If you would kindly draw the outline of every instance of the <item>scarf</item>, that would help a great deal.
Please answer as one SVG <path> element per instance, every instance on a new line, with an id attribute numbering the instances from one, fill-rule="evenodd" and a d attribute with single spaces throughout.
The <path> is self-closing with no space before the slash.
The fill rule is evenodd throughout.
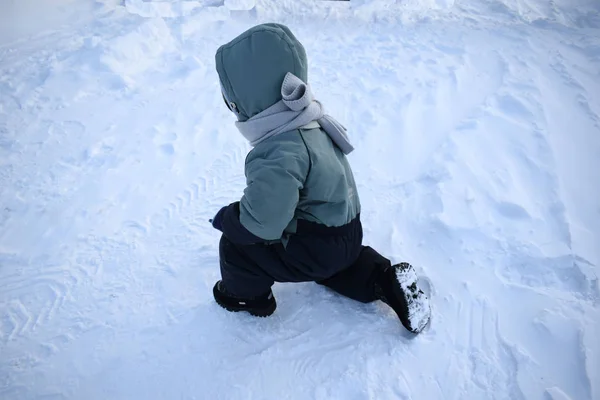
<path id="1" fill-rule="evenodd" d="M 322 104 L 315 99 L 309 85 L 305 83 L 293 74 L 288 72 L 285 77 L 281 87 L 282 100 L 271 106 L 262 112 L 243 122 L 236 122 L 236 126 L 245 138 L 254 146 L 269 138 L 281 133 L 301 128 L 316 121 L 346 156 L 355 149 L 350 142 L 345 127 L 332 117 L 325 114 Z"/>

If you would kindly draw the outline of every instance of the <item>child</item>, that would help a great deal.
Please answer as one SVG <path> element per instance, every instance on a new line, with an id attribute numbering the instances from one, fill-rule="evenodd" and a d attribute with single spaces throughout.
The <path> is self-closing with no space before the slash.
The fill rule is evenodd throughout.
<path id="1" fill-rule="evenodd" d="M 348 297 L 365 303 L 380 300 L 392 307 L 406 328 L 415 333 L 420 332 L 428 322 L 430 314 L 429 300 L 417 285 L 417 278 L 413 267 L 406 263 L 392 266 L 390 261 L 371 248 L 362 245 L 363 234 L 360 218 L 360 202 L 351 168 L 345 156 L 353 150 L 344 127 L 324 113 L 320 103 L 314 99 L 307 81 L 307 60 L 304 48 L 287 27 L 279 24 L 264 24 L 252 28 L 218 49 L 216 56 L 216 66 L 225 103 L 237 118 L 236 126 L 253 147 L 246 160 L 245 169 L 247 185 L 241 200 L 222 208 L 211 221 L 214 227 L 222 232 L 219 250 L 222 280 L 218 281 L 213 290 L 216 302 L 229 311 L 246 311 L 255 316 L 269 316 L 276 310 L 276 302 L 270 287 L 276 282 L 299 282 L 314 281 Z"/>

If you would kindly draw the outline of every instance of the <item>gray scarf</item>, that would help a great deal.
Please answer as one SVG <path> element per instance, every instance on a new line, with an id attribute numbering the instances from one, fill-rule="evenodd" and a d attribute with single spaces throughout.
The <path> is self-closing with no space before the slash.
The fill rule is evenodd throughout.
<path id="1" fill-rule="evenodd" d="M 236 126 L 245 138 L 254 146 L 271 137 L 281 133 L 301 128 L 315 121 L 317 122 L 344 154 L 348 154 L 355 149 L 350 142 L 345 128 L 340 123 L 330 116 L 325 114 L 321 103 L 315 99 L 309 85 L 305 83 L 293 74 L 288 72 L 285 77 L 281 89 L 282 100 L 246 121 L 236 122 Z"/>

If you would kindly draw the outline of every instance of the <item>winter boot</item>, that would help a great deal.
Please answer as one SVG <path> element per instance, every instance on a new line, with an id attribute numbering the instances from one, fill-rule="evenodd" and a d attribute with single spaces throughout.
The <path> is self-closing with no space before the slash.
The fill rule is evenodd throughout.
<path id="1" fill-rule="evenodd" d="M 377 278 L 375 285 L 375 291 L 377 298 L 387 304 L 395 311 L 405 328 L 414 333 L 418 333 L 422 331 L 429 321 L 431 312 L 428 298 L 425 294 L 417 285 L 417 276 L 413 267 L 407 263 L 401 263 L 396 265 L 387 267 L 382 270 Z"/>
<path id="2" fill-rule="evenodd" d="M 254 316 L 261 317 L 266 317 L 272 315 L 276 308 L 276 302 L 271 290 L 263 295 L 250 298 L 241 298 L 233 296 L 229 294 L 221 281 L 218 281 L 213 288 L 213 294 L 216 301 L 220 306 L 231 312 L 246 311 Z"/>

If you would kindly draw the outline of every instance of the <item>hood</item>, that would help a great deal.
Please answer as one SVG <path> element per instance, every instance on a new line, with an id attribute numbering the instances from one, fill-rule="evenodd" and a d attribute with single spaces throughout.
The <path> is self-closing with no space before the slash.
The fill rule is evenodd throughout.
<path id="1" fill-rule="evenodd" d="M 228 43 L 220 47 L 216 54 L 216 66 L 224 98 L 240 121 L 244 121 L 268 108 L 282 99 L 281 92 L 281 86 L 287 73 L 290 72 L 307 83 L 307 61 L 305 49 L 286 26 L 280 24 L 270 23 L 256 26 L 248 30 Z"/>

